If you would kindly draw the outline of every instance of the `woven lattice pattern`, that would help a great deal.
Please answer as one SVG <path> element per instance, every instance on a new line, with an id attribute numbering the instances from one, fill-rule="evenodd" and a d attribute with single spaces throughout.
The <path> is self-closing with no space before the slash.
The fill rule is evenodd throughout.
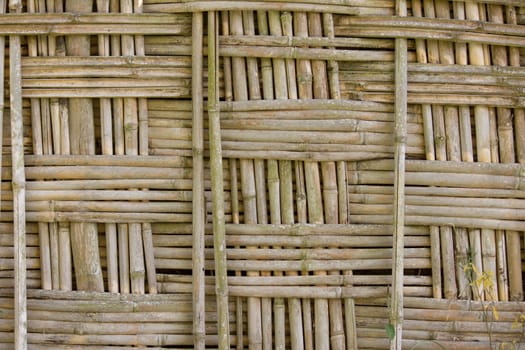
<path id="1" fill-rule="evenodd" d="M 317 349 L 518 349 L 525 344 L 524 262 L 525 172 L 525 8 L 523 0 L 329 0 L 325 1 L 61 0 L 0 0 L 0 90 L 4 97 L 1 110 L 0 301 L 0 349 Z"/>

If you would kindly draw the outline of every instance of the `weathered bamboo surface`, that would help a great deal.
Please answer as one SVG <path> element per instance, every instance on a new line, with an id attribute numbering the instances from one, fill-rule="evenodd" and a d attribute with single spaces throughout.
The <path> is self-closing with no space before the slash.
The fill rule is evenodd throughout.
<path id="1" fill-rule="evenodd" d="M 525 263 L 525 6 L 522 0 L 315 0 L 223 1 L 189 0 L 0 0 L 0 88 L 3 98 L 0 104 L 0 349 L 70 349 L 316 349 L 516 349 L 525 346 L 523 282 Z"/>

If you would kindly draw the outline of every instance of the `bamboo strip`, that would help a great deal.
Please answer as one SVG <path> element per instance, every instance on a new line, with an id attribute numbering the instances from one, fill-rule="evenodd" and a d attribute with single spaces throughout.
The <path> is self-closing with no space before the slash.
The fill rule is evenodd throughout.
<path id="1" fill-rule="evenodd" d="M 219 11 L 226 10 L 230 11 L 249 10 L 253 10 L 303 12 L 326 12 L 344 14 L 357 14 L 357 10 L 347 6 L 327 4 L 321 4 L 305 2 L 306 3 L 280 2 L 256 1 L 252 1 L 244 3 L 240 3 L 233 1 L 191 1 L 193 2 L 164 4 L 160 3 L 150 4 L 145 5 L 145 11 L 150 12 L 175 13 L 202 11 Z"/>
<path id="2" fill-rule="evenodd" d="M 404 189 L 405 185 L 405 160 L 407 97 L 407 65 L 408 61 L 407 52 L 407 39 L 396 39 L 396 57 L 395 80 L 396 84 L 395 99 L 395 147 L 394 204 L 395 202 L 393 217 L 394 228 L 393 237 L 393 259 L 394 266 L 392 270 L 392 277 L 393 283 L 391 295 L 391 312 L 390 321 L 395 330 L 395 335 L 390 342 L 390 349 L 402 349 L 403 309 L 403 294 L 404 256 L 404 237 L 405 211 L 404 207 L 405 195 Z M 396 2 L 396 11 L 399 16 L 407 16 L 407 4 L 405 0 L 400 0 Z"/>
<path id="3" fill-rule="evenodd" d="M 194 155 L 193 156 L 193 211 L 193 248 L 192 252 L 193 270 L 193 323 L 194 345 L 196 349 L 201 350 L 205 349 L 205 318 L 204 261 L 204 225 L 205 221 L 204 204 L 203 148 L 203 119 L 202 104 L 203 100 L 202 91 L 202 63 L 203 17 L 202 13 L 195 13 L 193 16 L 192 43 L 193 41 L 192 68 L 192 90 L 193 110 L 192 135 Z"/>
<path id="4" fill-rule="evenodd" d="M 218 101 L 218 77 L 217 72 L 218 58 L 217 35 L 218 37 L 217 14 L 214 12 L 208 12 L 208 75 L 210 83 L 208 89 L 208 105 L 210 141 L 211 143 L 210 157 L 212 176 L 213 189 L 212 193 L 213 211 L 215 267 L 216 271 L 216 285 L 218 316 L 218 343 L 221 348 L 230 348 L 229 329 L 228 294 L 228 287 L 226 277 L 225 234 L 223 201 L 224 203 L 222 164 L 222 159 L 220 141 L 220 113 Z"/>

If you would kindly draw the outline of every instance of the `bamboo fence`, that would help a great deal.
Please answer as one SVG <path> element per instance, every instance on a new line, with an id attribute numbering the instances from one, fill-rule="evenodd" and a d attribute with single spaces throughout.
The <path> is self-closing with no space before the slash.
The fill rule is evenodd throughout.
<path id="1" fill-rule="evenodd" d="M 525 262 L 525 7 L 522 0 L 281 0 L 253 1 L 139 0 L 0 0 L 0 148 L 0 349 L 251 349 L 395 349 L 518 349 L 525 346 L 525 303 L 523 298 Z"/>

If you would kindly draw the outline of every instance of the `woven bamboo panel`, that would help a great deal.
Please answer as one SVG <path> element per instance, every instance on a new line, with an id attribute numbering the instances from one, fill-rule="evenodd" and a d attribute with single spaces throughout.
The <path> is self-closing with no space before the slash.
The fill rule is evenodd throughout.
<path id="1" fill-rule="evenodd" d="M 525 304 L 523 300 L 525 193 L 525 8 L 522 0 L 450 1 L 446 0 L 206 1 L 180 0 L 0 0 L 0 90 L 4 97 L 1 110 L 0 297 L 0 349 L 332 349 L 516 349 L 525 346 Z"/>

